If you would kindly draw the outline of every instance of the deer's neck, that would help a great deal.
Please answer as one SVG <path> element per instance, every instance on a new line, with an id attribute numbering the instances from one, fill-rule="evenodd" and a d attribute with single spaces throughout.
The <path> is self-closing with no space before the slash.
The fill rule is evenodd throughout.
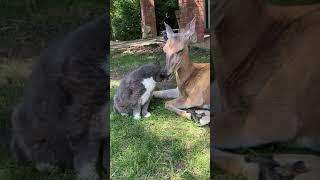
<path id="1" fill-rule="evenodd" d="M 180 88 L 184 83 L 185 82 L 189 79 L 191 75 L 194 71 L 195 69 L 194 65 L 190 59 L 189 53 L 189 49 L 187 48 L 181 57 L 182 58 L 181 63 L 179 68 L 176 72 L 176 79 L 178 88 L 180 89 Z"/>
<path id="2" fill-rule="evenodd" d="M 264 3 L 259 0 L 249 0 L 245 1 L 229 1 L 229 5 L 222 11 L 224 20 L 216 27 L 215 32 L 217 42 L 218 58 L 216 58 L 214 67 L 217 75 L 216 79 L 219 85 L 220 90 L 226 98 L 224 98 L 227 104 L 239 104 L 240 102 L 239 98 L 241 93 L 242 84 L 236 83 L 239 77 L 238 73 L 239 69 L 242 70 L 246 68 L 238 68 L 242 66 L 249 67 L 249 65 L 245 64 L 245 60 L 250 57 L 251 53 L 257 46 L 257 42 L 262 38 L 268 28 L 272 23 L 272 19 L 267 14 Z M 229 84 L 235 84 L 238 86 L 227 86 Z M 240 16 L 236 14 L 242 14 Z"/>
<path id="3" fill-rule="evenodd" d="M 219 27 L 215 30 L 215 34 L 218 42 L 220 52 L 223 58 L 217 59 L 218 63 L 222 64 L 222 74 L 223 78 L 231 71 L 242 62 L 242 61 L 256 45 L 257 41 L 265 31 L 270 24 L 270 19 L 266 13 L 264 5 L 258 0 L 249 0 L 245 1 L 230 1 L 229 4 L 233 4 L 228 6 L 224 11 L 224 19 L 221 23 Z M 234 15 L 237 13 L 241 14 L 241 16 Z"/>

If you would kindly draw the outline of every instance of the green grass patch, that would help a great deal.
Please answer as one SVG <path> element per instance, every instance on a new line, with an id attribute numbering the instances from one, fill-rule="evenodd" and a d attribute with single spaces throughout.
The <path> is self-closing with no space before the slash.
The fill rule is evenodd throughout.
<path id="1" fill-rule="evenodd" d="M 111 175 L 113 179 L 208 179 L 210 175 L 209 163 L 210 161 L 210 132 L 209 127 L 200 128 L 191 121 L 180 117 L 164 108 L 164 100 L 156 99 L 152 99 L 149 107 L 149 111 L 152 115 L 148 118 L 143 118 L 140 120 L 135 120 L 131 117 L 122 116 L 112 111 L 110 115 L 111 133 Z M 164 59 L 162 54 L 155 54 L 145 53 L 132 55 L 126 54 L 116 54 L 111 59 L 111 69 L 112 77 L 123 77 L 127 72 L 144 64 L 153 62 L 158 58 L 163 65 Z M 197 62 L 209 62 L 209 52 L 201 49 L 192 49 L 192 59 Z M 109 97 L 113 97 L 116 90 L 119 85 L 119 78 L 114 78 L 110 83 L 111 92 Z"/>
<path id="2" fill-rule="evenodd" d="M 3 55 L 7 57 L 31 57 L 40 53 L 44 48 L 48 47 L 49 43 L 63 37 L 68 32 L 72 31 L 79 26 L 106 12 L 106 2 L 102 0 L 94 0 L 90 1 L 82 0 L 75 1 L 71 0 L 48 0 L 44 1 L 38 0 L 0 0 L 0 55 Z"/>

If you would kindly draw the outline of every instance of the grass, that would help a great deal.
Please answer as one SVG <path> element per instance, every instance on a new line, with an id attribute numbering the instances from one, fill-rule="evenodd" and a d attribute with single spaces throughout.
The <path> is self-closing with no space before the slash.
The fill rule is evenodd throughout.
<path id="1" fill-rule="evenodd" d="M 209 163 L 210 161 L 210 131 L 208 127 L 203 128 L 199 127 L 191 121 L 181 118 L 164 108 L 164 101 L 159 99 L 152 99 L 150 106 L 151 117 L 142 119 L 137 121 L 130 117 L 124 117 L 118 114 L 111 112 L 111 173 L 113 179 L 209 179 L 210 173 Z M 111 76 L 113 79 L 110 84 L 111 90 L 111 97 L 113 96 L 119 84 L 119 78 L 123 77 L 127 72 L 144 64 L 152 62 L 159 57 L 162 64 L 164 60 L 161 53 L 146 53 L 133 55 L 121 54 L 114 54 L 111 61 Z M 200 49 L 193 49 L 192 59 L 197 62 L 209 62 L 209 52 Z"/>
<path id="2" fill-rule="evenodd" d="M 81 0 L 76 1 L 70 0 L 48 0 L 44 1 L 36 0 L 0 0 L 0 55 L 4 55 L 7 57 L 30 57 L 38 53 L 48 46 L 48 43 L 64 36 L 66 32 L 68 32 L 94 17 L 102 15 L 105 11 L 106 7 L 106 2 L 102 0 L 95 0 L 91 1 Z"/>

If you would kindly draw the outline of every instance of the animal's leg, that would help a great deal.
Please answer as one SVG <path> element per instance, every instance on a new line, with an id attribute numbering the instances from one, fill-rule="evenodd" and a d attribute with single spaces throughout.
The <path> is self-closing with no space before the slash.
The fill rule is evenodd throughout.
<path id="1" fill-rule="evenodd" d="M 112 103 L 114 103 L 113 106 L 113 111 L 117 113 L 119 113 L 123 116 L 128 116 L 129 114 L 125 112 L 123 112 L 120 110 L 118 108 L 115 101 Z"/>
<path id="2" fill-rule="evenodd" d="M 248 180 L 259 180 L 259 165 L 255 163 L 248 162 L 246 161 L 244 156 L 225 152 L 218 149 L 215 149 L 213 153 L 213 157 L 212 158 L 215 165 L 220 168 L 228 172 L 229 173 L 237 175 L 241 174 L 248 178 Z"/>
<path id="3" fill-rule="evenodd" d="M 94 180 L 99 178 L 97 171 L 98 160 L 104 159 L 98 156 L 101 155 L 101 146 L 104 146 L 101 141 L 104 141 L 107 136 L 107 130 L 108 126 L 106 117 L 108 112 L 108 106 L 107 104 L 96 106 L 92 105 L 88 105 L 86 101 L 83 102 L 83 100 L 92 99 L 97 99 L 90 96 L 85 96 L 81 95 L 75 96 L 75 100 L 73 105 L 68 109 L 67 117 L 66 117 L 68 124 L 68 132 L 67 136 L 69 141 L 70 147 L 73 153 L 73 165 L 77 175 L 78 180 L 92 179 Z M 103 161 L 101 165 L 107 166 Z"/>
<path id="4" fill-rule="evenodd" d="M 54 173 L 58 172 L 58 167 L 55 166 L 49 163 L 41 162 L 37 162 L 35 166 L 36 168 L 39 172 L 42 172 L 49 173 L 47 172 Z"/>
<path id="5" fill-rule="evenodd" d="M 212 118 L 214 123 L 213 128 L 215 143 L 216 148 L 225 148 L 229 149 L 236 148 L 256 146 L 262 144 L 279 141 L 286 141 L 291 138 L 294 138 L 295 134 L 296 127 L 292 119 L 287 118 L 283 118 L 281 123 L 286 124 L 286 129 L 281 128 L 281 126 L 276 126 L 280 123 L 276 123 L 272 117 L 256 113 L 255 114 L 256 116 L 250 113 L 247 115 L 237 111 L 233 112 L 218 112 L 214 113 Z M 238 174 L 243 174 L 249 178 L 253 180 L 257 179 L 258 175 L 261 172 L 257 163 L 253 163 L 246 162 L 243 156 L 231 154 L 220 154 L 215 152 L 216 156 L 213 159 L 217 166 L 226 171 L 231 173 Z M 270 172 L 266 172 L 267 176 L 269 176 Z M 273 129 L 272 133 L 270 133 L 270 129 Z M 281 120 L 275 119 L 279 122 Z M 265 170 L 269 171 L 268 168 Z M 265 123 L 269 122 L 269 124 Z"/>
<path id="6" fill-rule="evenodd" d="M 229 173 L 236 174 L 242 174 L 250 180 L 258 180 L 262 179 L 271 180 L 290 179 L 295 180 L 302 180 L 306 179 L 315 180 L 320 176 L 320 158 L 316 156 L 312 155 L 283 154 L 276 155 L 270 156 L 256 156 L 254 157 L 246 155 L 240 155 L 224 152 L 216 148 L 213 153 L 213 160 L 216 165 Z"/>
<path id="7" fill-rule="evenodd" d="M 77 180 L 85 180 L 90 179 L 94 180 L 99 179 L 99 177 L 96 171 L 96 166 L 99 154 L 100 142 L 100 140 L 94 140 L 84 139 L 80 141 L 80 142 L 76 144 L 75 149 L 74 160 L 73 164 L 75 169 L 77 173 Z"/>
<path id="8" fill-rule="evenodd" d="M 156 91 L 153 92 L 153 96 L 157 98 L 168 99 L 172 98 L 170 99 L 178 98 L 179 96 L 179 92 L 178 88 L 174 89 L 170 89 L 166 90 Z"/>
<path id="9" fill-rule="evenodd" d="M 37 170 L 41 172 L 52 172 L 57 170 L 58 168 L 57 167 L 53 165 L 54 157 L 53 159 L 54 155 L 53 152 L 48 149 L 46 145 L 47 141 L 41 142 L 35 142 L 34 146 L 28 147 L 25 144 L 25 138 L 30 138 L 30 136 L 26 137 L 18 130 L 21 128 L 22 124 L 25 120 L 24 113 L 23 115 L 24 111 L 22 104 L 18 104 L 20 105 L 17 105 L 12 115 L 13 134 L 12 136 L 11 149 L 14 154 L 15 157 L 18 162 L 33 161 L 35 164 Z"/>
<path id="10" fill-rule="evenodd" d="M 310 149 L 314 151 L 320 152 L 320 137 L 313 136 L 311 137 L 307 136 L 303 136 L 301 137 L 297 137 L 292 144 L 289 144 L 290 147 L 297 148 L 306 148 Z"/>
<path id="11" fill-rule="evenodd" d="M 196 110 L 191 113 L 192 117 L 193 120 L 201 126 L 202 126 L 206 125 L 210 123 L 210 111 L 206 110 Z"/>
<path id="12" fill-rule="evenodd" d="M 289 173 L 293 174 L 295 176 L 292 180 L 315 180 L 319 179 L 320 175 L 320 158 L 317 156 L 311 155 L 285 154 L 274 155 L 274 160 L 284 167 L 288 164 L 293 164 L 295 165 L 291 170 Z M 296 162 L 300 162 L 299 164 Z M 286 173 L 288 172 L 283 172 Z"/>
<path id="13" fill-rule="evenodd" d="M 29 161 L 28 160 L 28 159 L 26 155 L 25 154 L 25 153 L 20 146 L 19 146 L 17 141 L 15 137 L 13 137 L 11 143 L 11 150 L 13 153 L 14 157 L 18 163 L 23 162 Z"/>
<path id="14" fill-rule="evenodd" d="M 152 115 L 150 114 L 152 113 L 148 112 L 148 108 L 151 100 L 151 96 L 146 103 L 142 106 L 142 115 L 145 117 L 149 117 Z"/>
<path id="15" fill-rule="evenodd" d="M 11 151 L 12 151 L 15 158 L 18 162 L 21 162 L 28 161 L 28 159 L 25 151 L 27 150 L 22 148 L 21 148 L 18 141 L 20 140 L 18 139 L 19 135 L 18 132 L 15 130 L 19 127 L 15 127 L 22 121 L 22 122 L 26 120 L 22 119 L 23 118 L 24 118 L 23 112 L 22 108 L 23 108 L 22 104 L 18 104 L 13 111 L 11 119 L 13 128 L 12 129 L 12 133 L 11 146 Z"/>
<path id="16" fill-rule="evenodd" d="M 110 137 L 103 139 L 102 146 L 102 167 L 104 172 L 107 178 L 110 174 L 109 169 L 110 165 L 109 164 L 110 160 L 110 156 L 109 154 L 110 150 L 109 147 L 110 141 Z"/>
<path id="17" fill-rule="evenodd" d="M 288 141 L 295 138 L 297 132 L 298 122 L 292 116 L 289 111 L 282 111 L 285 108 L 274 105 L 273 106 L 268 104 L 266 108 L 261 107 L 256 111 L 255 107 L 251 109 L 254 111 L 248 113 L 240 111 L 218 112 L 212 113 L 212 117 L 214 124 L 214 129 L 216 136 L 215 141 L 216 147 L 232 149 L 233 148 L 242 148 L 255 146 L 273 142 L 281 142 Z"/>
<path id="18" fill-rule="evenodd" d="M 141 114 L 140 116 L 141 112 L 141 105 L 138 103 L 136 107 L 134 107 L 133 112 L 134 119 L 138 120 L 139 119 L 141 118 Z"/>
<path id="19" fill-rule="evenodd" d="M 185 104 L 185 99 L 183 98 L 176 98 L 178 99 L 171 100 L 166 102 L 165 104 L 165 108 L 169 110 L 170 111 L 174 112 L 180 116 L 191 120 L 191 113 L 188 112 L 184 110 L 180 110 L 183 109 L 190 108 L 194 106 L 189 106 Z"/>
<path id="20" fill-rule="evenodd" d="M 186 109 L 200 106 L 197 104 L 188 104 L 184 98 L 178 98 L 173 100 L 165 102 L 165 108 L 173 112 L 174 112 L 180 116 L 194 121 L 202 126 L 208 124 L 210 121 L 210 112 L 206 110 L 198 110 L 191 112 L 186 111 L 181 109 Z"/>

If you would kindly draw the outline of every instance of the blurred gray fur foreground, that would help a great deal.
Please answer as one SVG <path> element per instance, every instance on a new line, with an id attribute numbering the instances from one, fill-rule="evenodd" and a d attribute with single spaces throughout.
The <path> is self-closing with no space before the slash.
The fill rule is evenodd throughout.
<path id="1" fill-rule="evenodd" d="M 108 168 L 107 165 L 108 161 L 107 114 L 108 87 L 107 82 L 109 75 L 106 70 L 108 61 L 109 47 L 109 20 L 107 16 L 102 16 L 82 26 L 75 31 L 67 35 L 62 41 L 54 44 L 44 52 L 34 67 L 30 78 L 26 85 L 22 101 L 16 106 L 12 115 L 12 138 L 11 147 L 15 156 L 18 161 L 31 161 L 39 171 L 52 171 L 58 169 L 73 168 L 76 170 L 78 179 L 98 179 L 100 174 L 96 169 L 103 169 L 96 164 L 102 165 L 106 172 Z"/>

